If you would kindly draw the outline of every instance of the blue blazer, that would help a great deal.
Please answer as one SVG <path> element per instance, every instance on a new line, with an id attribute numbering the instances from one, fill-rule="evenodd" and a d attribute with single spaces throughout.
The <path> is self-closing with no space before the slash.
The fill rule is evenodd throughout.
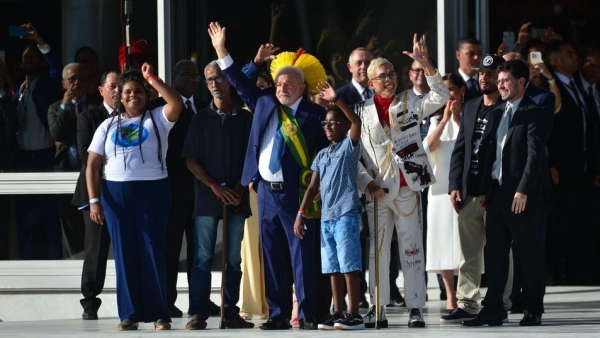
<path id="1" fill-rule="evenodd" d="M 31 94 L 35 104 L 37 114 L 44 127 L 49 128 L 48 119 L 48 110 L 51 103 L 61 98 L 62 65 L 53 48 L 49 53 L 42 54 L 48 66 L 48 71 L 41 74 L 38 78 L 34 89 Z M 19 88 L 13 97 L 13 108 L 17 105 L 21 93 Z M 18 125 L 16 130 L 20 130 Z"/>
<path id="2" fill-rule="evenodd" d="M 236 89 L 238 93 L 254 113 L 248 146 L 246 154 L 242 179 L 242 185 L 248 185 L 258 173 L 258 163 L 261 139 L 272 116 L 277 113 L 280 105 L 276 97 L 274 88 L 261 89 L 255 86 L 255 82 L 250 81 L 235 63 L 221 72 Z M 304 136 L 311 159 L 322 149 L 327 146 L 328 142 L 319 122 L 324 118 L 325 109 L 303 98 L 295 114 L 295 117 Z M 293 209 L 299 207 L 299 180 L 301 169 L 289 149 L 285 147 L 281 162 L 285 185 L 285 196 L 281 207 Z"/>

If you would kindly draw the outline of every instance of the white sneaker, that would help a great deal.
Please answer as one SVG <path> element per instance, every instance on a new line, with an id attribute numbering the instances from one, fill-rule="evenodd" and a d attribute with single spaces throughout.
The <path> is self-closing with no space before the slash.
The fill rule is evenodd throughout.
<path id="1" fill-rule="evenodd" d="M 376 323 L 375 312 L 375 306 L 373 305 L 365 316 L 363 316 L 363 321 L 366 328 L 374 328 Z M 385 307 L 381 306 L 380 305 L 380 310 L 379 315 L 380 317 L 378 322 L 377 323 L 379 328 L 387 328 L 388 326 L 388 321 L 386 318 L 385 311 Z"/>

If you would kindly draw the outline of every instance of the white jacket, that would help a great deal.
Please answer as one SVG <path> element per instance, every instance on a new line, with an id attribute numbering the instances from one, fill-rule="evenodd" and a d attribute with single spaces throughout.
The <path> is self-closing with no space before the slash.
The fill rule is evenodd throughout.
<path id="1" fill-rule="evenodd" d="M 420 127 L 422 120 L 442 107 L 451 98 L 439 72 L 432 76 L 426 76 L 431 91 L 423 96 L 418 96 L 410 89 L 396 95 L 389 108 L 390 120 L 390 125 L 388 133 L 380 123 L 373 97 L 355 105 L 355 111 L 362 121 L 361 140 L 361 161 L 356 184 L 363 193 L 368 185 L 374 178 L 380 187 L 387 189 L 385 197 L 381 200 L 393 200 L 398 194 L 400 186 L 399 169 L 403 174 L 409 187 L 414 191 L 419 191 L 436 182 L 429 161 L 421 140 Z"/>

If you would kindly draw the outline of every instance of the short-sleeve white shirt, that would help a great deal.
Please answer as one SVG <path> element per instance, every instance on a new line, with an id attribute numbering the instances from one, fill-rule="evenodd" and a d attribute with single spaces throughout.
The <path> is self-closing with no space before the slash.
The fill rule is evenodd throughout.
<path id="1" fill-rule="evenodd" d="M 175 122 L 169 122 L 164 113 L 164 105 L 134 118 L 115 117 L 106 119 L 97 129 L 88 150 L 105 156 L 105 164 L 103 172 L 103 178 L 109 181 L 139 181 L 163 179 L 167 177 L 166 158 L 168 143 L 168 135 Z M 160 137 L 162 148 L 162 166 L 159 160 L 158 154 L 159 150 L 158 137 Z M 156 125 L 155 129 L 150 115 L 151 113 Z M 140 129 L 140 120 L 144 118 Z M 155 135 L 157 130 L 159 135 Z"/>

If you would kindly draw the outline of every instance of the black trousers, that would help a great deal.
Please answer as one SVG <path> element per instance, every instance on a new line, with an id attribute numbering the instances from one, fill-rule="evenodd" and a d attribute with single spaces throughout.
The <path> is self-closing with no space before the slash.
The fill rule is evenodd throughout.
<path id="1" fill-rule="evenodd" d="M 105 281 L 107 261 L 110 245 L 110 237 L 106 223 L 103 226 L 94 222 L 90 219 L 90 214 L 88 210 L 83 210 L 83 221 L 85 229 L 84 236 L 84 257 L 81 284 L 81 291 L 84 298 L 79 301 L 85 310 L 97 311 L 102 301 L 97 296 L 102 292 Z"/>
<path id="2" fill-rule="evenodd" d="M 177 283 L 179 268 L 179 260 L 183 239 L 184 231 L 186 236 L 187 250 L 187 272 L 188 286 L 190 281 L 194 255 L 194 220 L 192 217 L 194 209 L 194 198 L 193 194 L 183 194 L 177 189 L 171 188 L 171 208 L 167 227 L 166 250 L 167 288 L 167 307 L 174 306 L 177 298 Z"/>
<path id="3" fill-rule="evenodd" d="M 512 243 L 514 258 L 519 260 L 523 274 L 523 307 L 535 315 L 540 315 L 544 312 L 543 303 L 545 285 L 542 261 L 542 252 L 539 239 L 539 220 L 540 214 L 543 210 L 543 204 L 541 196 L 528 196 L 526 207 L 524 213 L 516 214 L 511 211 L 511 207 L 515 192 L 514 189 L 500 187 L 496 180 L 487 201 L 486 226 L 486 238 L 488 251 L 485 259 L 486 273 L 488 281 L 488 290 L 482 304 L 488 312 L 501 318 L 504 312 L 502 299 L 508 276 L 509 260 L 509 251 Z"/>

